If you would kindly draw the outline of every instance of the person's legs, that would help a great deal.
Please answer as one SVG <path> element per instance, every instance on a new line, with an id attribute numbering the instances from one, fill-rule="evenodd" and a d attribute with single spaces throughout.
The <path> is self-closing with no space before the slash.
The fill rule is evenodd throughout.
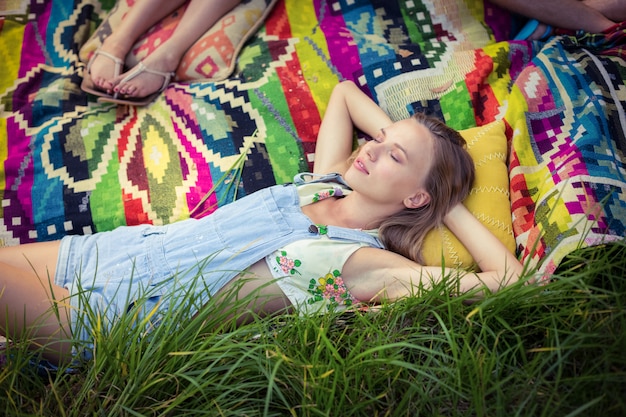
<path id="1" fill-rule="evenodd" d="M 590 6 L 587 1 L 573 0 L 492 0 L 492 2 L 531 19 L 535 19 L 545 24 L 564 29 L 577 30 L 581 29 L 593 33 L 598 33 L 612 26 L 615 22 L 608 18 L 601 12 L 594 7 Z M 598 0 L 598 3 L 613 2 L 619 3 L 625 0 Z"/>
<path id="2" fill-rule="evenodd" d="M 104 53 L 95 55 L 92 59 L 89 66 L 90 75 L 95 86 L 110 93 L 114 86 L 114 77 L 120 74 L 115 74 L 116 62 L 110 57 L 115 57 L 123 62 L 137 39 L 158 22 L 181 6 L 187 0 L 172 0 L 168 1 L 158 0 L 138 0 L 130 9 L 122 21 L 119 27 L 104 40 L 99 51 Z"/>
<path id="3" fill-rule="evenodd" d="M 53 283 L 59 247 L 59 242 L 43 242 L 0 248 L 0 333 L 8 338 L 15 340 L 26 337 L 36 345 L 45 345 L 45 358 L 55 362 L 70 358 L 71 350 L 71 335 L 69 321 L 69 310 L 67 306 L 68 290 Z"/>
<path id="4" fill-rule="evenodd" d="M 175 71 L 186 51 L 210 28 L 225 14 L 238 4 L 241 0 L 225 0 L 219 1 L 191 0 L 181 20 L 170 38 L 161 45 L 151 54 L 143 60 L 143 64 L 149 69 L 166 73 Z M 143 72 L 137 76 L 125 82 L 121 82 L 129 73 L 121 74 L 116 81 L 114 91 L 127 97 L 145 97 L 159 90 L 163 85 L 163 76 L 147 72 Z"/>
<path id="5" fill-rule="evenodd" d="M 593 12 L 586 18 L 585 23 L 578 26 L 566 26 L 574 21 L 568 21 L 564 27 L 572 29 L 582 28 L 589 31 L 596 32 L 600 32 L 607 29 L 616 23 L 626 20 L 626 0 L 578 0 L 578 2 L 584 5 L 587 9 L 577 12 L 578 15 L 585 15 L 584 10 Z M 529 25 L 534 25 L 534 29 L 532 33 L 522 36 L 518 35 L 517 39 L 540 40 L 545 40 L 551 35 L 552 27 L 540 21 L 535 20 Z"/>
<path id="6" fill-rule="evenodd" d="M 615 22 L 621 22 L 626 20 L 626 0 L 583 0 L 583 3 L 592 8 L 599 11 L 607 18 Z"/>

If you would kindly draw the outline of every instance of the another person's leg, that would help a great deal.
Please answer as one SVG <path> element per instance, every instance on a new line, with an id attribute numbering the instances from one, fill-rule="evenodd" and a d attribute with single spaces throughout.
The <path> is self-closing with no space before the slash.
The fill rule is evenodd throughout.
<path id="1" fill-rule="evenodd" d="M 45 346 L 46 359 L 56 362 L 69 359 L 71 354 L 71 334 L 69 322 L 70 310 L 67 303 L 69 294 L 66 289 L 54 284 L 54 278 L 60 241 L 29 244 L 0 248 L 0 333 L 9 339 L 16 340 L 25 337 L 35 345 L 33 347 Z"/>
<path id="2" fill-rule="evenodd" d="M 158 22 L 184 4 L 186 0 L 172 0 L 168 1 L 158 0 L 138 0 L 130 9 L 120 24 L 103 42 L 101 47 L 89 63 L 89 70 L 92 81 L 97 88 L 111 93 L 114 85 L 115 78 L 123 71 L 123 63 L 127 55 L 136 41 Z M 116 66 L 118 71 L 116 74 Z"/>
<path id="3" fill-rule="evenodd" d="M 225 14 L 238 4 L 241 0 L 223 0 L 219 1 L 191 0 L 172 36 L 142 61 L 142 65 L 151 70 L 166 73 L 174 72 L 180 63 L 185 52 L 210 28 Z M 163 85 L 164 76 L 147 71 L 141 71 L 135 76 L 125 81 L 129 74 L 137 69 L 132 69 L 116 79 L 114 91 L 125 96 L 135 98 L 146 97 L 160 90 Z"/>
<path id="4" fill-rule="evenodd" d="M 591 8 L 596 10 L 600 12 L 607 18 L 617 23 L 619 22 L 626 21 L 626 0 L 582 0 L 582 2 Z"/>
<path id="5" fill-rule="evenodd" d="M 490 0 L 495 4 L 527 17 L 531 19 L 535 19 L 544 24 L 564 29 L 577 30 L 581 29 L 593 33 L 598 33 L 611 27 L 615 22 L 608 17 L 595 7 L 588 3 L 588 1 L 574 0 Z M 545 26 L 540 27 L 538 26 L 533 35 L 534 36 L 545 32 Z M 625 0 L 595 0 L 596 3 L 619 2 Z"/>

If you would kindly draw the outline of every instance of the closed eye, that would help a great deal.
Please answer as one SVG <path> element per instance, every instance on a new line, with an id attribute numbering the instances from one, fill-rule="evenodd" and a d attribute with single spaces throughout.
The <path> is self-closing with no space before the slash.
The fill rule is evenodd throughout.
<path id="1" fill-rule="evenodd" d="M 402 154 L 406 157 L 406 152 L 404 148 L 400 144 L 396 143 L 392 143 L 393 148 L 389 153 L 390 157 L 397 163 L 402 163 L 403 159 Z M 379 135 L 377 135 L 374 139 L 377 143 L 381 143 L 385 141 L 386 137 L 386 132 L 384 128 L 382 128 Z"/>

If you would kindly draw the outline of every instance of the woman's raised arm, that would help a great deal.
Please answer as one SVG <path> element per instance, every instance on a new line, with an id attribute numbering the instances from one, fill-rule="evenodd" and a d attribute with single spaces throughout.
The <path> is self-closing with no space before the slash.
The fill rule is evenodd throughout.
<path id="1" fill-rule="evenodd" d="M 515 255 L 508 250 L 505 245 L 482 224 L 463 204 L 459 203 L 448 212 L 444 219 L 444 223 L 450 230 L 463 244 L 470 253 L 482 272 L 478 274 L 482 283 L 493 292 L 511 282 L 515 282 L 523 272 L 523 267 Z"/>
<path id="2" fill-rule="evenodd" d="M 356 127 L 367 135 L 374 136 L 382 129 L 392 124 L 391 119 L 375 102 L 364 93 L 352 81 L 343 81 L 335 86 L 332 93 L 324 116 L 322 121 L 317 139 L 314 166 L 314 173 L 324 174 L 334 172 L 344 173 L 347 168 L 346 162 L 353 151 L 354 128 Z"/>
<path id="3" fill-rule="evenodd" d="M 485 288 L 495 291 L 517 281 L 523 272 L 523 266 L 513 254 L 460 203 L 446 215 L 444 222 L 465 246 L 482 271 L 478 273 L 437 266 L 422 266 L 393 252 L 372 248 L 363 248 L 354 253 L 344 265 L 343 278 L 353 294 L 357 299 L 374 301 L 393 300 L 416 294 L 422 289 L 429 289 L 433 282 L 439 282 L 445 275 L 452 274 L 459 279 L 459 291 L 463 293 L 475 289 Z"/>

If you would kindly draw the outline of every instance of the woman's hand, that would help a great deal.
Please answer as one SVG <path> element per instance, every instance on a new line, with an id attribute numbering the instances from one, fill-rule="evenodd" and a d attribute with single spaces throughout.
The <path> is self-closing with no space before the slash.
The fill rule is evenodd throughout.
<path id="1" fill-rule="evenodd" d="M 367 135 L 373 137 L 382 129 L 392 124 L 391 119 L 374 101 L 363 92 L 362 92 L 352 81 L 345 81 L 336 85 L 332 93 L 318 133 L 315 156 L 314 173 L 324 174 L 335 172 L 344 173 L 347 168 L 347 161 L 352 153 L 354 140 L 354 128 L 357 128 Z"/>

